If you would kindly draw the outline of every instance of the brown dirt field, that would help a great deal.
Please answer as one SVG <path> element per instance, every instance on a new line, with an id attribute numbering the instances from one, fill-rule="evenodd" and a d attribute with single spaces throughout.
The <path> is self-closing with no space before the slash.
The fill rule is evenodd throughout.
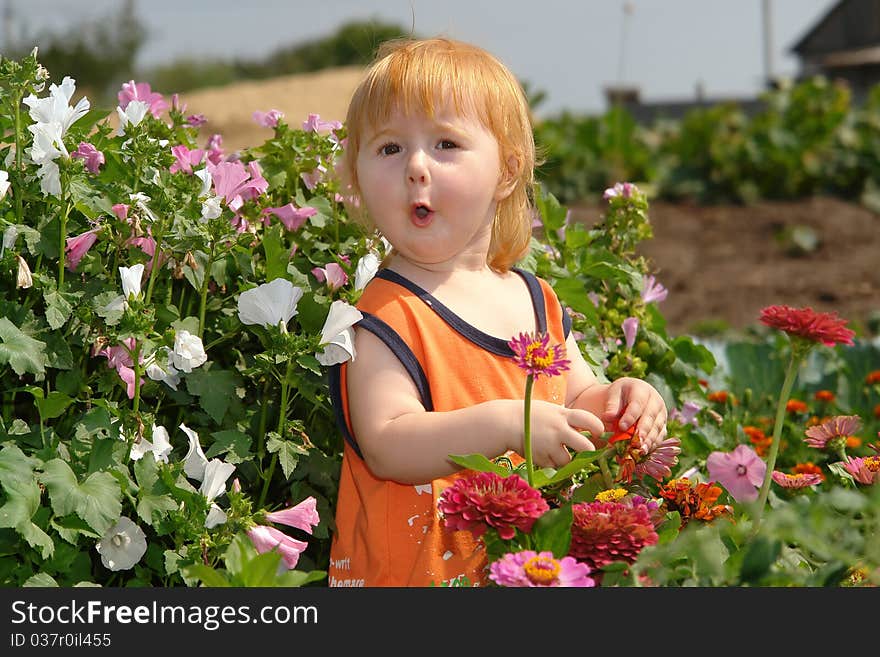
<path id="1" fill-rule="evenodd" d="M 660 305 L 672 336 L 715 321 L 737 330 L 756 324 L 762 307 L 773 304 L 812 307 L 821 311 L 836 311 L 852 325 L 866 325 L 872 316 L 880 316 L 880 217 L 857 204 L 835 199 L 819 197 L 797 202 L 762 202 L 747 206 L 701 206 L 654 201 L 648 210 L 655 237 L 640 244 L 639 251 L 647 257 L 670 294 Z M 222 133 L 227 151 L 263 143 L 272 133 L 253 122 L 251 115 L 254 110 L 280 109 L 293 127 L 313 112 L 328 120 L 344 120 L 348 100 L 363 70 L 352 67 L 239 84 L 181 94 L 189 112 L 204 113 L 210 122 L 202 128 L 202 134 Z M 816 249 L 795 255 L 777 237 L 795 226 L 809 227 L 818 239 Z M 600 206 L 572 206 L 572 217 L 589 223 L 600 220 Z"/>

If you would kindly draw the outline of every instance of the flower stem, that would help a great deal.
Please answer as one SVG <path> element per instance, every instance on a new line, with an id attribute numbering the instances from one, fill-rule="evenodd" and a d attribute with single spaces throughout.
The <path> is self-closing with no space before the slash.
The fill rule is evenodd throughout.
<path id="1" fill-rule="evenodd" d="M 292 359 L 288 361 L 284 376 L 281 382 L 281 396 L 277 431 L 281 439 L 283 440 L 286 421 L 287 409 L 289 398 L 289 383 L 294 364 Z M 272 479 L 278 458 L 277 450 L 272 456 L 268 470 L 264 477 L 263 486 L 258 504 L 258 508 L 263 508 L 270 483 Z"/>
<path id="2" fill-rule="evenodd" d="M 534 486 L 534 469 L 530 430 L 530 405 L 534 378 L 532 374 L 528 374 L 526 382 L 524 401 L 524 445 L 527 479 L 529 486 Z"/>
<path id="3" fill-rule="evenodd" d="M 14 119 L 15 160 L 17 181 L 19 188 L 23 187 L 20 183 L 23 176 L 22 142 L 21 144 L 22 129 L 21 114 L 22 94 L 17 88 L 13 97 L 12 104 Z M 16 213 L 16 221 L 19 225 L 23 223 L 23 194 L 19 192 L 14 194 Z"/>
<path id="4" fill-rule="evenodd" d="M 158 230 L 156 231 L 154 251 L 151 261 L 151 268 L 145 298 L 145 305 L 149 305 L 152 295 L 155 281 L 159 267 L 159 260 L 161 253 L 161 246 L 164 235 L 164 222 L 159 222 Z"/>
<path id="5" fill-rule="evenodd" d="M 608 466 L 607 458 L 610 450 L 605 448 L 600 454 L 598 460 L 603 482 L 606 488 L 609 489 L 613 488 L 613 477 Z"/>
<path id="6" fill-rule="evenodd" d="M 210 282 L 210 271 L 212 266 L 215 253 L 215 242 L 212 241 L 210 253 L 206 264 L 200 293 L 199 322 L 198 337 L 202 339 L 204 330 L 206 307 L 206 302 L 209 280 Z"/>
<path id="7" fill-rule="evenodd" d="M 802 358 L 793 347 L 790 361 L 783 383 L 778 402 L 772 440 L 766 466 L 766 471 L 759 495 L 754 519 L 753 534 L 758 531 L 767 500 L 781 440 L 781 436 L 787 404 L 795 381 Z"/>
<path id="8" fill-rule="evenodd" d="M 63 170 L 61 174 L 62 188 L 61 196 L 64 207 L 60 220 L 60 235 L 58 263 L 58 274 L 57 289 L 61 291 L 64 281 L 64 277 L 66 249 L 66 243 L 67 221 L 71 205 L 69 198 L 68 200 L 69 185 L 68 176 Z"/>

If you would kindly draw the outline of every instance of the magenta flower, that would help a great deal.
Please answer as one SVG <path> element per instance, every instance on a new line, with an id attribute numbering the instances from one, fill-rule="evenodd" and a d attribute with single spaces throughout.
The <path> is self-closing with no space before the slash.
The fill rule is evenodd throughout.
<path id="1" fill-rule="evenodd" d="M 335 130 L 342 127 L 342 123 L 339 121 L 327 121 L 321 120 L 318 114 L 309 114 L 307 120 L 303 122 L 302 126 L 304 131 L 310 131 L 319 132 L 325 130 Z"/>
<path id="2" fill-rule="evenodd" d="M 207 152 L 207 160 L 213 164 L 216 165 L 222 162 L 224 155 L 222 147 L 223 140 L 221 135 L 217 133 L 210 135 L 205 148 Z"/>
<path id="3" fill-rule="evenodd" d="M 92 174 L 97 174 L 101 165 L 105 164 L 105 158 L 103 152 L 99 151 L 91 144 L 87 142 L 80 142 L 77 150 L 71 153 L 71 157 L 77 159 L 83 159 L 86 169 Z"/>
<path id="4" fill-rule="evenodd" d="M 800 473 L 792 474 L 784 473 L 775 469 L 771 476 L 773 481 L 784 488 L 800 489 L 818 484 L 822 482 L 822 475 L 814 473 Z"/>
<path id="5" fill-rule="evenodd" d="M 784 305 L 775 305 L 763 308 L 759 319 L 764 325 L 786 332 L 790 337 L 818 343 L 832 347 L 839 343 L 852 346 L 855 332 L 846 327 L 847 321 L 842 319 L 835 313 L 823 313 L 814 311 L 811 307 L 795 308 Z"/>
<path id="6" fill-rule="evenodd" d="M 202 149 L 189 150 L 185 145 L 179 145 L 171 148 L 171 151 L 175 158 L 175 161 L 169 169 L 170 173 L 175 173 L 181 171 L 191 175 L 193 174 L 193 167 L 201 163 L 207 152 Z"/>
<path id="7" fill-rule="evenodd" d="M 576 504 L 572 507 L 573 521 L 571 529 L 572 537 L 569 549 L 569 555 L 597 570 L 614 561 L 634 562 L 643 548 L 657 543 L 659 538 L 656 532 L 652 516 L 656 511 L 656 504 L 646 504 L 643 499 L 636 499 L 617 502 L 603 502 L 597 501 Z"/>
<path id="8" fill-rule="evenodd" d="M 317 209 L 309 206 L 298 208 L 291 202 L 284 206 L 263 208 L 261 215 L 264 215 L 264 223 L 268 219 L 265 215 L 272 214 L 279 218 L 285 227 L 290 231 L 295 231 L 299 229 L 309 217 L 317 214 Z"/>
<path id="9" fill-rule="evenodd" d="M 284 566 L 289 570 L 296 567 L 300 554 L 309 546 L 306 542 L 297 540 L 278 530 L 273 527 L 262 525 L 255 525 L 246 531 L 258 553 L 265 553 L 276 549 L 281 555 Z"/>
<path id="10" fill-rule="evenodd" d="M 856 457 L 852 458 L 848 461 L 843 462 L 843 466 L 850 475 L 859 483 L 869 485 L 880 482 L 880 456 L 869 456 L 867 457 Z"/>
<path id="11" fill-rule="evenodd" d="M 272 522 L 300 529 L 312 535 L 312 528 L 318 525 L 320 521 L 319 515 L 316 509 L 316 499 L 312 496 L 310 496 L 293 507 L 288 508 L 266 514 L 266 519 Z"/>
<path id="12" fill-rule="evenodd" d="M 595 587 L 595 580 L 589 577 L 590 569 L 586 563 L 580 563 L 569 555 L 557 560 L 550 551 L 536 552 L 529 549 L 515 553 L 508 553 L 491 564 L 489 578 L 500 586 L 509 587 Z"/>
<path id="13" fill-rule="evenodd" d="M 325 282 L 330 290 L 336 290 L 348 283 L 348 276 L 342 267 L 337 262 L 330 262 L 324 268 L 315 267 L 310 272 L 321 282 Z"/>
<path id="14" fill-rule="evenodd" d="M 641 478 L 649 476 L 659 482 L 671 475 L 671 467 L 678 462 L 678 456 L 681 451 L 679 438 L 666 438 L 661 442 L 646 449 L 643 445 L 641 449 L 643 453 L 642 459 L 635 464 L 635 474 Z"/>
<path id="15" fill-rule="evenodd" d="M 634 317 L 627 317 L 622 323 L 622 328 L 625 338 L 625 343 L 628 349 L 632 349 L 634 345 L 639 326 L 639 320 Z"/>
<path id="16" fill-rule="evenodd" d="M 208 163 L 207 168 L 212 177 L 216 194 L 225 198 L 229 208 L 237 213 L 245 201 L 253 199 L 265 192 L 268 188 L 268 182 L 263 178 L 259 165 L 256 161 L 249 162 L 246 170 L 241 162 L 222 162 L 215 165 Z"/>
<path id="17" fill-rule="evenodd" d="M 658 303 L 666 299 L 668 294 L 668 290 L 663 285 L 656 281 L 654 275 L 646 275 L 643 279 L 643 285 L 641 295 L 642 300 L 646 303 L 656 302 Z"/>
<path id="18" fill-rule="evenodd" d="M 831 441 L 844 444 L 847 437 L 852 436 L 860 430 L 861 426 L 860 416 L 835 416 L 818 425 L 805 429 L 806 438 L 805 442 L 810 446 L 819 449 L 825 449 Z"/>
<path id="19" fill-rule="evenodd" d="M 119 345 L 111 347 L 105 347 L 94 354 L 97 356 L 105 356 L 108 360 L 108 368 L 116 369 L 118 375 L 126 385 L 127 395 L 129 399 L 134 399 L 135 383 L 135 373 L 133 367 L 134 362 L 131 355 L 136 346 L 136 342 L 134 338 L 128 338 L 122 341 Z M 138 359 L 142 362 L 142 357 Z"/>
<path id="20" fill-rule="evenodd" d="M 123 84 L 121 89 L 117 95 L 120 107 L 125 110 L 131 101 L 136 100 L 144 102 L 148 107 L 149 112 L 153 115 L 154 118 L 159 118 L 162 112 L 169 108 L 168 104 L 160 93 L 152 92 L 150 85 L 147 83 L 135 83 L 132 79 L 128 82 Z"/>
<path id="21" fill-rule="evenodd" d="M 707 459 L 706 464 L 711 478 L 721 484 L 737 502 L 748 502 L 755 501 L 758 497 L 759 492 L 756 487 L 761 485 L 765 476 L 767 467 L 764 461 L 757 455 L 753 449 L 741 443 L 731 453 L 726 453 L 717 451 L 710 454 Z"/>
<path id="22" fill-rule="evenodd" d="M 111 209 L 120 221 L 128 221 L 129 206 L 125 204 L 120 203 L 118 204 L 114 204 Z"/>
<path id="23" fill-rule="evenodd" d="M 126 244 L 140 248 L 146 255 L 150 256 L 149 260 L 145 263 L 145 274 L 149 275 L 152 269 L 154 260 L 156 260 L 159 267 L 168 259 L 161 251 L 156 258 L 156 242 L 151 236 L 143 236 L 141 237 L 134 237 L 129 239 Z"/>
<path id="24" fill-rule="evenodd" d="M 692 401 L 683 402 L 681 409 L 673 409 L 668 419 L 677 421 L 683 424 L 690 424 L 694 426 L 699 426 L 696 417 L 701 407 L 696 403 Z"/>
<path id="25" fill-rule="evenodd" d="M 549 333 L 536 334 L 521 333 L 507 343 L 514 354 L 514 359 L 517 365 L 529 375 L 536 377 L 541 375 L 556 376 L 569 369 L 570 361 L 565 358 L 565 348 L 563 344 L 549 345 Z"/>
<path id="26" fill-rule="evenodd" d="M 309 190 L 314 190 L 316 186 L 320 183 L 327 170 L 323 165 L 318 165 L 315 169 L 310 172 L 305 172 L 300 174 L 302 179 Z"/>
<path id="27" fill-rule="evenodd" d="M 67 238 L 65 251 L 67 268 L 71 271 L 74 271 L 82 258 L 94 244 L 97 239 L 97 234 L 99 229 L 95 228 L 77 236 Z"/>
<path id="28" fill-rule="evenodd" d="M 192 114 L 187 116 L 185 120 L 186 124 L 192 127 L 199 127 L 207 123 L 207 120 L 204 114 Z"/>
<path id="29" fill-rule="evenodd" d="M 260 126 L 274 129 L 277 125 L 279 120 L 284 117 L 284 113 L 276 109 L 272 109 L 267 112 L 257 111 L 253 111 L 252 116 L 253 120 Z"/>

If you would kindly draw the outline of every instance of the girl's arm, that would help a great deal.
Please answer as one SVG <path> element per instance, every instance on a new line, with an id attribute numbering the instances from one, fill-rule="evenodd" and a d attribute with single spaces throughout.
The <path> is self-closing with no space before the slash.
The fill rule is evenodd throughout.
<path id="1" fill-rule="evenodd" d="M 366 463 L 376 477 L 419 485 L 461 469 L 447 457 L 451 454 L 481 453 L 490 459 L 511 450 L 522 453 L 523 427 L 523 400 L 493 400 L 455 411 L 429 412 L 421 405 L 415 385 L 399 361 L 383 342 L 368 331 L 356 329 L 355 346 L 357 357 L 347 365 L 347 388 L 352 428 Z M 546 402 L 533 401 L 531 423 L 534 462 L 540 466 L 560 467 L 571 459 L 566 446 L 576 451 L 593 450 L 593 444 L 579 432 L 583 429 L 601 433 L 603 424 L 591 413 Z"/>

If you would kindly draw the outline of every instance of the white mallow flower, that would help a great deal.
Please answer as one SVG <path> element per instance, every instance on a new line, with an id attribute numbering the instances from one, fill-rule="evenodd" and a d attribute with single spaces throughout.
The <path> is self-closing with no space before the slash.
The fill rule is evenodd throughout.
<path id="1" fill-rule="evenodd" d="M 148 377 L 153 380 L 164 383 L 173 389 L 177 391 L 177 386 L 180 382 L 180 374 L 173 364 L 171 351 L 166 348 L 160 348 L 145 360 L 146 365 L 145 370 Z"/>
<path id="2" fill-rule="evenodd" d="M 212 503 L 209 512 L 206 517 L 204 525 L 206 529 L 210 529 L 216 526 L 224 524 L 228 520 L 227 515 L 216 503 Z"/>
<path id="3" fill-rule="evenodd" d="M 11 184 L 8 180 L 8 172 L 4 170 L 0 170 L 0 201 L 6 196 Z"/>
<path id="4" fill-rule="evenodd" d="M 193 171 L 193 174 L 202 181 L 202 186 L 198 196 L 202 198 L 208 195 L 212 187 L 213 181 L 211 173 L 205 168 Z"/>
<path id="5" fill-rule="evenodd" d="M 211 196 L 202 203 L 201 210 L 201 220 L 205 221 L 218 218 L 222 214 L 221 197 L 215 196 Z"/>
<path id="6" fill-rule="evenodd" d="M 354 335 L 353 325 L 363 318 L 362 313 L 351 305 L 341 300 L 337 300 L 332 303 L 321 333 L 321 344 L 325 348 L 315 356 L 322 365 L 328 366 L 346 362 L 355 358 Z"/>
<path id="7" fill-rule="evenodd" d="M 357 262 L 355 274 L 355 290 L 362 290 L 370 280 L 374 277 L 378 270 L 380 263 L 379 256 L 375 252 L 370 251 Z"/>
<path id="8" fill-rule="evenodd" d="M 27 127 L 34 136 L 32 147 L 28 149 L 27 154 L 35 164 L 44 164 L 49 161 L 53 161 L 60 156 L 68 157 L 69 154 L 63 142 L 63 136 L 60 125 L 56 123 L 36 123 Z"/>
<path id="9" fill-rule="evenodd" d="M 81 98 L 74 108 L 70 106 L 70 101 L 73 96 L 76 87 L 75 80 L 68 76 L 64 76 L 61 85 L 51 84 L 49 90 L 49 96 L 42 98 L 38 98 L 32 94 L 22 100 L 30 109 L 29 113 L 34 122 L 45 123 L 57 123 L 61 130 L 61 135 L 65 134 L 72 124 L 87 113 L 90 107 L 90 101 L 85 97 Z"/>
<path id="10" fill-rule="evenodd" d="M 60 172 L 58 165 L 53 161 L 49 161 L 42 164 L 38 172 L 38 176 L 40 179 L 40 188 L 44 196 L 52 195 L 60 198 L 61 193 Z"/>
<path id="11" fill-rule="evenodd" d="M 119 267 L 124 300 L 129 300 L 133 294 L 136 297 L 141 293 L 141 285 L 144 269 L 144 264 L 139 263 L 130 267 Z"/>
<path id="12" fill-rule="evenodd" d="M 287 322 L 297 313 L 296 306 L 303 294 L 303 290 L 284 278 L 277 278 L 269 282 L 241 293 L 238 300 L 238 317 L 243 324 L 260 325 L 265 327 L 276 326 L 282 322 L 286 329 Z"/>
<path id="13" fill-rule="evenodd" d="M 130 452 L 130 458 L 135 461 L 139 460 L 147 453 L 152 452 L 156 462 L 168 463 L 168 456 L 172 450 L 167 430 L 163 426 L 153 424 L 151 434 L 153 441 L 152 443 L 143 437 L 136 443 L 132 445 Z"/>
<path id="14" fill-rule="evenodd" d="M 226 491 L 226 481 L 231 475 L 236 466 L 216 458 L 210 460 L 205 467 L 204 477 L 199 492 L 203 494 L 208 501 L 211 502 Z"/>
<path id="15" fill-rule="evenodd" d="M 132 568 L 143 556 L 147 547 L 145 534 L 138 526 L 128 518 L 123 516 L 112 526 L 106 532 L 96 545 L 96 550 L 100 554 L 103 565 L 113 571 L 126 570 Z"/>
<path id="16" fill-rule="evenodd" d="M 17 225 L 9 225 L 3 233 L 2 244 L 0 244 L 0 256 L 1 258 L 6 249 L 10 249 L 14 248 L 18 233 Z"/>
<path id="17" fill-rule="evenodd" d="M 18 264 L 17 279 L 17 288 L 25 289 L 30 288 L 33 284 L 32 274 L 27 263 L 22 256 L 16 254 L 17 264 Z"/>
<path id="18" fill-rule="evenodd" d="M 136 126 L 144 119 L 148 111 L 149 107 L 145 102 L 137 100 L 133 100 L 128 103 L 124 111 L 121 107 L 117 107 L 117 113 L 119 117 L 120 123 L 118 131 L 118 135 L 126 135 L 125 130 L 129 125 Z"/>
<path id="19" fill-rule="evenodd" d="M 200 445 L 198 434 L 189 428 L 182 422 L 179 426 L 188 436 L 190 447 L 184 459 L 184 471 L 187 476 L 198 481 L 203 481 L 208 461 Z"/>
<path id="20" fill-rule="evenodd" d="M 203 346 L 202 340 L 196 335 L 191 334 L 186 330 L 178 330 L 175 335 L 175 340 L 172 355 L 172 363 L 174 367 L 183 372 L 190 373 L 192 369 L 201 365 L 207 361 L 207 356 Z"/>

